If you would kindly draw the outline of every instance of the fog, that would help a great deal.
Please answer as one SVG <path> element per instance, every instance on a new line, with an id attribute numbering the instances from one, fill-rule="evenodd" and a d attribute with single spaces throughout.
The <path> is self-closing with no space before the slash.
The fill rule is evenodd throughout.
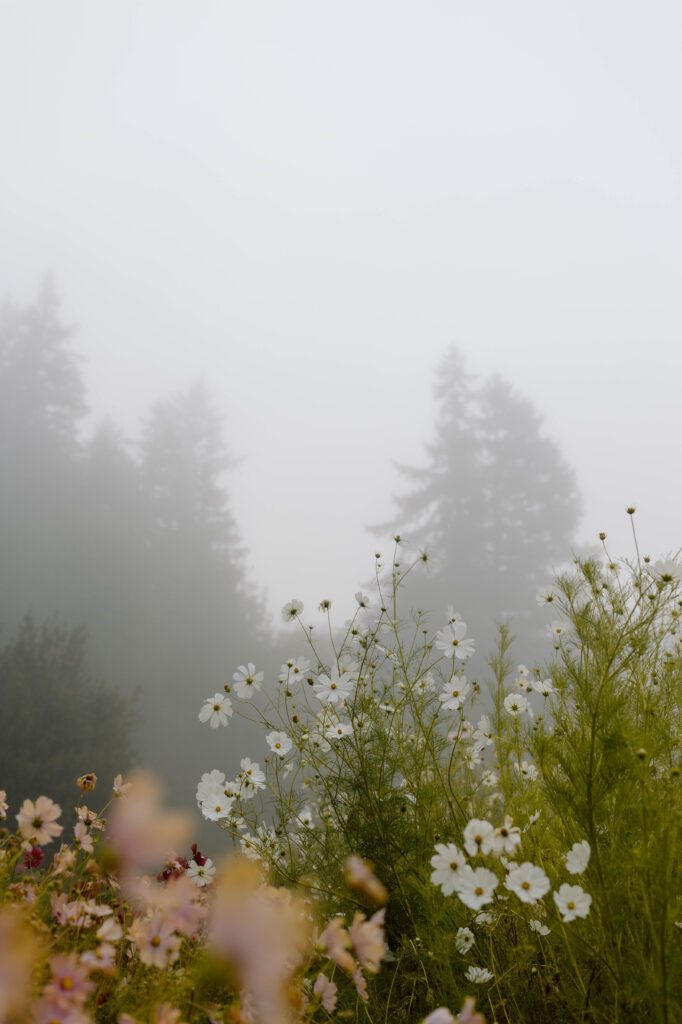
<path id="1" fill-rule="evenodd" d="M 533 404 L 576 476 L 583 508 L 575 543 L 592 542 L 603 529 L 615 554 L 632 552 L 627 504 L 636 503 L 640 543 L 654 555 L 679 547 L 682 293 L 679 284 L 682 226 L 679 38 L 682 12 L 673 2 L 635 3 L 288 2 L 92 2 L 5 0 L 0 9 L 0 101 L 5 129 L 0 176 L 0 293 L 21 307 L 33 301 L 44 271 L 51 271 L 64 322 L 79 325 L 71 347 L 80 354 L 90 410 L 84 432 L 108 416 L 133 442 L 152 403 L 202 380 L 222 415 L 234 465 L 228 477 L 229 494 L 254 587 L 266 593 L 265 627 L 272 632 L 279 607 L 294 595 L 311 607 L 330 597 L 341 620 L 354 606 L 353 593 L 372 573 L 377 539 L 366 527 L 396 520 L 394 495 L 404 490 L 395 462 L 420 465 L 434 429 L 433 388 L 442 354 L 454 343 L 480 380 L 497 371 Z"/>

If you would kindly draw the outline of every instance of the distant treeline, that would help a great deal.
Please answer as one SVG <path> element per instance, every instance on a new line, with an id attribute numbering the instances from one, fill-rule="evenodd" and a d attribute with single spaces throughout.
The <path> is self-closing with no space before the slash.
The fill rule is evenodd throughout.
<path id="1" fill-rule="evenodd" d="M 92 667 L 123 695 L 139 692 L 134 740 L 139 760 L 163 771 L 178 797 L 191 800 L 198 772 L 212 768 L 226 745 L 206 753 L 206 735 L 196 717 L 202 698 L 218 689 L 256 648 L 269 659 L 262 602 L 247 577 L 245 559 L 224 481 L 230 463 L 220 417 L 203 388 L 198 385 L 153 405 L 133 443 L 107 422 L 88 434 L 84 426 L 88 407 L 78 359 L 71 347 L 72 331 L 61 323 L 55 291 L 47 281 L 32 306 L 19 309 L 7 304 L 0 314 L 0 618 L 4 633 L 13 632 L 28 611 L 40 620 L 55 613 L 65 626 L 86 626 Z M 54 734 L 36 746 L 36 756 L 57 738 Z M 121 761 L 129 761 L 129 749 L 120 742 Z M 12 729 L 12 722 L 3 714 L 0 730 Z M 72 732 L 70 743 L 82 741 Z"/>
<path id="2" fill-rule="evenodd" d="M 30 307 L 5 306 L 0 315 L 0 620 L 7 641 L 28 612 L 39 622 L 54 614 L 66 627 L 86 627 L 91 667 L 122 697 L 138 693 L 134 742 L 139 760 L 164 772 L 177 799 L 190 801 L 198 775 L 244 747 L 247 737 L 230 729 L 229 741 L 211 742 L 196 716 L 202 700 L 223 686 L 240 663 L 255 660 L 274 686 L 280 660 L 304 650 L 273 651 L 263 600 L 247 571 L 247 563 L 227 490 L 230 460 L 221 417 L 204 388 L 197 384 L 152 406 L 134 439 L 126 438 L 109 422 L 88 431 L 87 398 L 70 329 L 61 322 L 55 293 L 48 280 Z M 477 382 L 466 371 L 460 352 L 452 348 L 436 372 L 435 427 L 422 468 L 398 467 L 412 488 L 397 499 L 394 520 L 378 528 L 378 548 L 388 555 L 391 534 L 401 530 L 413 550 L 421 544 L 433 559 L 430 572 L 415 574 L 407 591 L 411 602 L 444 622 L 450 604 L 467 620 L 483 656 L 492 645 L 495 620 L 505 616 L 519 635 L 518 660 L 530 659 L 540 647 L 532 613 L 537 588 L 547 581 L 552 566 L 568 559 L 580 509 L 575 479 L 555 443 L 543 435 L 537 412 L 499 375 Z M 111 731 L 123 762 L 130 758 L 120 730 Z M 12 728 L 3 715 L 0 730 Z"/>

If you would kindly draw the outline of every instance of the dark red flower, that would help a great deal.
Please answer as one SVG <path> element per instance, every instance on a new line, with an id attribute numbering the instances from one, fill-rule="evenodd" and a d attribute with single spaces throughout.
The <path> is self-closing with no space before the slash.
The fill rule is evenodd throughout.
<path id="1" fill-rule="evenodd" d="M 208 858 L 202 854 L 198 848 L 198 846 L 195 842 L 192 846 L 193 859 L 195 863 L 199 866 L 204 866 Z"/>
<path id="2" fill-rule="evenodd" d="M 36 845 L 32 847 L 24 854 L 23 861 L 24 868 L 28 870 L 39 868 L 42 866 L 45 860 L 45 854 L 41 847 Z"/>

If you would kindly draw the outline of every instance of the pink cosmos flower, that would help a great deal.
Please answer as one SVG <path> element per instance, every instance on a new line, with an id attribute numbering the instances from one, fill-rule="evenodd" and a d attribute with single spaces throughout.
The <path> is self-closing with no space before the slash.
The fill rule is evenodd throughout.
<path id="1" fill-rule="evenodd" d="M 136 919 L 130 929 L 129 936 L 135 945 L 141 961 L 148 965 L 164 969 L 176 960 L 179 954 L 180 940 L 162 914 L 157 911 L 148 918 L 144 919 Z"/>
<path id="2" fill-rule="evenodd" d="M 32 1009 L 31 1021 L 35 1024 L 92 1024 L 92 1019 L 88 1014 L 84 1013 L 79 1004 L 72 1003 L 64 999 L 51 996 L 45 996 Z"/>
<path id="3" fill-rule="evenodd" d="M 336 1007 L 337 999 L 337 986 L 324 973 L 320 973 L 317 978 L 313 987 L 314 994 L 320 998 L 323 1007 L 329 1014 L 333 1013 Z"/>
<path id="4" fill-rule="evenodd" d="M 88 979 L 88 972 L 79 962 L 78 954 L 72 954 L 53 957 L 49 962 L 52 974 L 52 980 L 44 990 L 44 996 L 58 1000 L 62 999 L 75 1004 L 83 1004 L 94 986 Z"/>
<path id="5" fill-rule="evenodd" d="M 372 974 L 378 973 L 385 950 L 383 924 L 385 913 L 384 907 L 373 915 L 369 920 L 365 920 L 365 915 L 356 911 L 349 933 L 356 954 L 362 966 Z"/>

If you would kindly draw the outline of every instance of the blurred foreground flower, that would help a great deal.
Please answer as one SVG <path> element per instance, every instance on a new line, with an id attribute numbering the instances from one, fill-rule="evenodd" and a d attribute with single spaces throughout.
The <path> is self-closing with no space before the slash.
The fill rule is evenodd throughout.
<path id="1" fill-rule="evenodd" d="M 289 1024 L 296 1018 L 290 998 L 291 984 L 295 975 L 303 969 L 312 950 L 312 924 L 308 904 L 292 895 L 288 890 L 276 888 L 264 883 L 260 868 L 252 861 L 235 858 L 224 864 L 218 875 L 215 899 L 209 929 L 209 947 L 216 956 L 234 969 L 239 979 L 245 1000 L 252 1009 L 259 1024 Z"/>
<path id="2" fill-rule="evenodd" d="M 140 773 L 133 778 L 131 791 L 124 800 L 115 800 L 109 820 L 107 837 L 108 845 L 118 859 L 122 878 L 129 881 L 135 876 L 147 870 L 156 868 L 167 860 L 172 853 L 186 844 L 191 833 L 192 823 L 191 816 L 183 812 L 165 810 L 162 806 L 162 786 L 152 775 Z"/>
<path id="3" fill-rule="evenodd" d="M 374 874 L 371 865 L 356 855 L 352 855 L 345 860 L 343 867 L 344 875 L 347 884 L 350 888 L 361 892 L 367 899 L 376 904 L 382 904 L 388 901 L 388 893 L 384 885 Z"/>
<path id="4" fill-rule="evenodd" d="M 19 911 L 9 907 L 0 910 L 0 1024 L 14 1019 L 21 1020 L 28 995 L 33 965 L 37 961 L 38 945 L 31 930 Z"/>

